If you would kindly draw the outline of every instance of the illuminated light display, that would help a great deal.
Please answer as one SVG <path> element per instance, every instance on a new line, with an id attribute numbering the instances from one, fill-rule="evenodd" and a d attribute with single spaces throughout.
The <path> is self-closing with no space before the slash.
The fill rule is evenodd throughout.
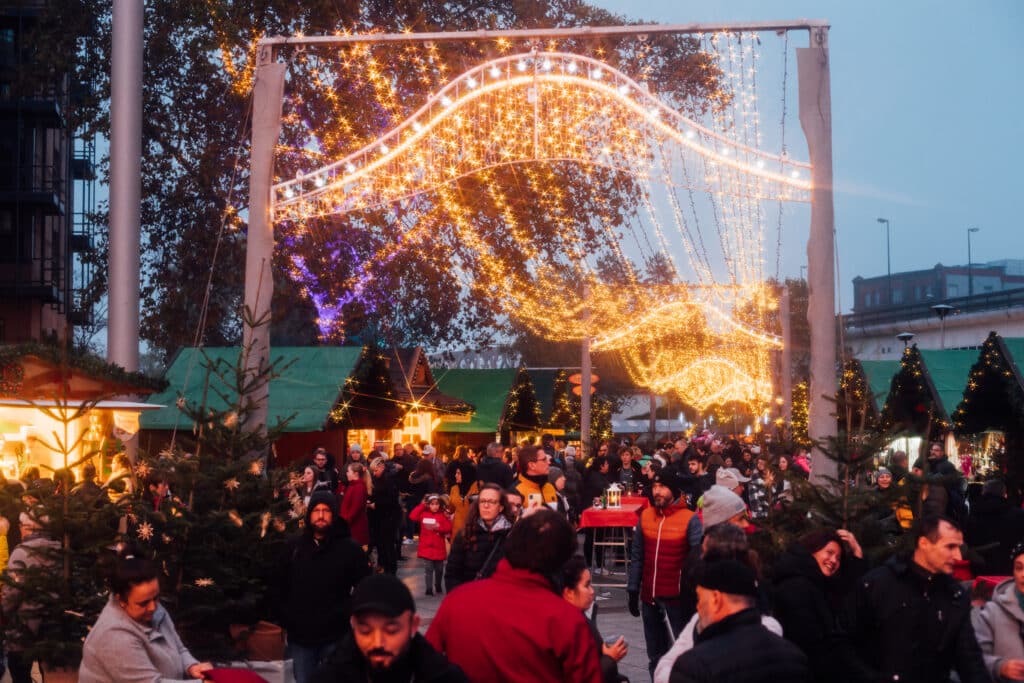
<path id="1" fill-rule="evenodd" d="M 654 391 L 676 393 L 698 409 L 735 400 L 758 410 L 772 400 L 769 353 L 782 344 L 768 323 L 777 306 L 764 274 L 764 202 L 809 201 L 809 164 L 762 151 L 757 99 L 755 34 L 701 35 L 702 46 L 721 70 L 721 88 L 712 94 L 702 121 L 680 114 L 652 93 L 643 70 L 633 78 L 601 59 L 549 48 L 514 55 L 508 43 L 497 47 L 502 54 L 453 78 L 435 45 L 402 47 L 402 57 L 434 92 L 416 112 L 407 113 L 384 61 L 365 44 L 343 49 L 341 76 L 312 68 L 315 54 L 295 55 L 310 68 L 324 97 L 338 99 L 336 87 L 343 77 L 374 93 L 374 105 L 391 117 L 391 127 L 377 138 L 358 139 L 343 116 L 307 148 L 288 150 L 288 162 L 304 170 L 272 187 L 273 217 L 285 239 L 308 239 L 308 229 L 320 230 L 328 217 L 380 216 L 401 226 L 400 238 L 383 244 L 328 296 L 311 293 L 324 324 L 336 320 L 343 304 L 358 300 L 374 277 L 374 266 L 410 249 L 427 265 L 459 274 L 463 288 L 487 296 L 504 315 L 515 318 L 534 334 L 560 342 L 592 337 L 594 350 L 618 351 L 635 382 Z M 613 172 L 634 179 L 638 225 L 623 226 L 610 207 L 586 218 L 574 214 L 565 169 L 572 166 L 581 184 Z M 497 180 L 499 169 L 509 169 L 535 194 L 535 208 L 560 230 L 546 241 L 558 250 L 535 247 L 534 225 L 522 225 L 517 188 Z M 637 264 L 660 257 L 672 282 L 653 285 Z M 504 224 L 482 225 L 472 205 L 488 201 Z M 300 282 L 314 277 L 301 258 L 292 257 L 292 271 Z M 509 263 L 502 258 L 501 240 L 514 243 L 521 262 Z M 294 97 L 284 123 L 299 126 L 301 105 Z M 667 189 L 664 203 L 651 198 L 654 184 Z M 481 196 L 464 197 L 462 183 L 469 180 Z M 702 217 L 696 196 L 711 208 Z M 354 149 L 340 156 L 321 150 Z"/>

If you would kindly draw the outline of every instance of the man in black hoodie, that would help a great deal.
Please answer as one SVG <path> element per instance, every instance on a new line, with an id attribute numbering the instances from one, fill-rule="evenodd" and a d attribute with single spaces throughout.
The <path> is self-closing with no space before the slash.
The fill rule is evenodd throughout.
<path id="1" fill-rule="evenodd" d="M 449 662 L 442 654 L 438 653 L 418 631 L 420 622 L 411 593 L 406 585 L 396 577 L 385 574 L 369 577 L 360 583 L 352 597 L 352 629 L 314 678 L 314 683 L 337 683 L 353 681 L 378 683 L 468 683 L 468 679 L 459 667 Z"/>
<path id="2" fill-rule="evenodd" d="M 487 445 L 486 454 L 481 458 L 477 468 L 477 475 L 481 486 L 485 483 L 494 483 L 506 490 L 511 488 L 513 480 L 513 474 L 508 465 L 504 463 L 501 456 L 503 448 L 500 443 L 495 442 Z"/>
<path id="3" fill-rule="evenodd" d="M 339 516 L 337 498 L 328 491 L 315 491 L 309 500 L 303 532 L 287 544 L 285 555 L 279 565 L 281 573 L 276 582 L 276 604 L 288 637 L 288 656 L 293 659 L 296 683 L 309 683 L 318 666 L 330 655 L 341 638 L 350 631 L 351 597 L 353 588 L 371 572 L 365 553 L 351 537 L 347 523 Z"/>

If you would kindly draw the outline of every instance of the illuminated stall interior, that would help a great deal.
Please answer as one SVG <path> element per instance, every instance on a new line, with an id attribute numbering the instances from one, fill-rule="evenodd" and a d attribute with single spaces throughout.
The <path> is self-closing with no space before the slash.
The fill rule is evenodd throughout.
<path id="1" fill-rule="evenodd" d="M 387 352 L 382 352 L 377 362 L 383 365 L 369 375 L 378 375 L 390 385 L 390 394 L 385 405 L 374 411 L 376 417 L 369 423 L 355 418 L 355 410 L 350 406 L 349 410 L 354 422 L 364 426 L 348 429 L 347 438 L 349 444 L 358 443 L 366 453 L 382 445 L 389 454 L 394 443 L 434 443 L 434 433 L 444 420 L 467 420 L 474 407 L 465 401 L 446 394 L 439 390 L 424 351 L 421 347 L 408 348 L 393 348 Z"/>
<path id="2" fill-rule="evenodd" d="M 91 454 L 99 472 L 105 473 L 110 463 L 110 457 L 121 449 L 121 442 L 134 436 L 139 427 L 139 414 L 159 407 L 141 402 L 142 396 L 152 394 L 162 384 L 137 373 L 130 373 L 94 357 L 76 356 L 61 358 L 58 351 L 37 345 L 22 347 L 0 347 L 0 471 L 8 478 L 19 478 L 30 467 L 38 467 L 42 477 L 51 477 L 54 470 L 73 464 L 78 479 L 83 459 Z"/>

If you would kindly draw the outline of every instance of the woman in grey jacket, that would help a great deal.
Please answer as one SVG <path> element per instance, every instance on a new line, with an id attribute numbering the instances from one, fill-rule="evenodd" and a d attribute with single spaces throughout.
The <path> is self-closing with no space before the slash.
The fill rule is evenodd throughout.
<path id="1" fill-rule="evenodd" d="M 203 672 L 213 668 L 210 663 L 200 663 L 189 653 L 176 632 L 170 617 L 159 602 L 159 576 L 156 564 L 129 554 L 118 560 L 114 575 L 110 580 L 111 596 L 85 641 L 78 683 L 170 683 L 200 679 Z"/>
<path id="2" fill-rule="evenodd" d="M 1013 570 L 1012 578 L 999 583 L 994 590 L 992 600 L 979 607 L 974 608 L 971 615 L 976 637 L 983 654 L 986 665 L 994 681 L 1024 681 L 1024 543 L 1020 543 L 1012 550 L 1011 559 Z"/>

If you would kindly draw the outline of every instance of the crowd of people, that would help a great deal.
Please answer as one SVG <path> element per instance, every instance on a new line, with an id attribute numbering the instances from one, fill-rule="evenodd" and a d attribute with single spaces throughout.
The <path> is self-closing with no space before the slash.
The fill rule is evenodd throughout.
<path id="1" fill-rule="evenodd" d="M 660 683 L 708 681 L 948 681 L 954 673 L 961 682 L 1024 680 L 1024 511 L 1010 504 L 1004 481 L 991 479 L 972 502 L 938 443 L 912 468 L 900 452 L 856 486 L 878 499 L 874 516 L 888 534 L 900 534 L 907 551 L 873 564 L 854 532 L 811 519 L 788 546 L 766 553 L 757 538 L 771 533 L 771 513 L 793 504 L 812 468 L 807 452 L 782 453 L 711 435 L 665 443 L 648 453 L 628 442 L 603 441 L 588 458 L 550 437 L 510 448 L 494 443 L 479 451 L 460 446 L 447 459 L 426 443 L 370 453 L 353 444 L 340 463 L 322 447 L 296 468 L 288 492 L 293 511 L 302 518 L 301 532 L 288 543 L 270 583 L 276 620 L 284 629 L 297 683 L 340 681 L 539 681 L 621 683 L 620 665 L 630 650 L 625 638 L 601 636 L 593 579 L 624 564 L 628 612 L 642 623 L 650 680 Z M 81 681 L 216 680 L 213 664 L 192 658 L 159 600 L 159 568 L 124 548 L 110 579 L 110 598 L 84 644 Z M 578 529 L 579 516 L 613 484 L 645 498 L 623 556 L 604 557 L 593 536 Z M 426 633 L 420 636 L 414 596 L 395 574 L 413 544 L 424 573 L 424 595 L 444 597 Z M 6 572 L 15 577 L 33 563 L 33 547 L 57 542 L 45 536 L 39 521 L 22 512 Z M 978 571 L 1008 577 L 985 596 L 954 578 L 967 546 L 976 546 Z M 155 475 L 144 481 L 140 499 L 159 505 L 171 495 L 167 481 Z M 30 668 L 8 644 L 8 660 L 15 683 L 29 680 Z M 4 589 L 4 615 L 17 614 L 32 599 Z M 917 473 L 926 482 L 924 500 L 913 500 L 909 484 Z"/>

